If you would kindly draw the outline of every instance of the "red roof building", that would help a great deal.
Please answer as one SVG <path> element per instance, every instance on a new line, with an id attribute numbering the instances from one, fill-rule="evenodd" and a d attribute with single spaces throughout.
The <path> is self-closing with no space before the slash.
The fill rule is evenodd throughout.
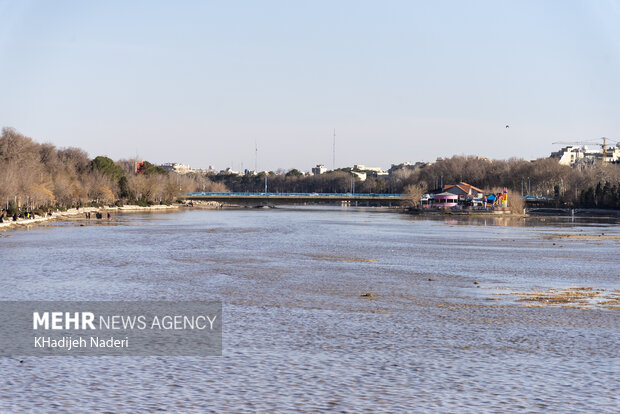
<path id="1" fill-rule="evenodd" d="M 444 192 L 446 192 L 457 195 L 461 198 L 463 198 L 466 196 L 472 196 L 476 197 L 480 194 L 484 194 L 483 190 L 464 182 L 459 183 L 454 185 L 448 185 L 444 187 Z"/>

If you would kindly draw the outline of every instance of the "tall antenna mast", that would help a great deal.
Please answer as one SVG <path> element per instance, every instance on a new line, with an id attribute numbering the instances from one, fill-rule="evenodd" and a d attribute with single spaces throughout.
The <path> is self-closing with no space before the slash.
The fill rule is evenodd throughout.
<path id="1" fill-rule="evenodd" d="M 336 149 L 336 134 L 335 129 L 334 127 L 333 136 L 333 162 L 332 169 L 335 170 Z"/>
<path id="2" fill-rule="evenodd" d="M 256 139 L 255 141 L 255 172 L 258 173 L 258 166 L 257 162 L 258 154 L 258 149 Z"/>

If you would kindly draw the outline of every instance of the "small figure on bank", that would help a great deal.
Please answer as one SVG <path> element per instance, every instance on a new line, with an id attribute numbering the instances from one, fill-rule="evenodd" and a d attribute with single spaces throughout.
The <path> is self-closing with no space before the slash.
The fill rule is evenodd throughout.
<path id="1" fill-rule="evenodd" d="M 13 221 L 17 221 L 18 216 L 17 213 L 14 213 L 13 217 Z"/>
<path id="2" fill-rule="evenodd" d="M 111 215 L 108 211 L 107 216 L 108 221 L 110 218 L 111 220 Z"/>

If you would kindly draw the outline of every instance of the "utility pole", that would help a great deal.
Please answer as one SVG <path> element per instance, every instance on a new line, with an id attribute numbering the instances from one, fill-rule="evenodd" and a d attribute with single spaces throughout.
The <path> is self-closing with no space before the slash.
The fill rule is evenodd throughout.
<path id="1" fill-rule="evenodd" d="M 521 194 L 523 198 L 524 192 L 524 178 L 522 177 Z"/>
<path id="2" fill-rule="evenodd" d="M 336 150 L 336 134 L 335 129 L 334 127 L 333 136 L 333 157 L 332 170 L 335 170 Z"/>
<path id="3" fill-rule="evenodd" d="M 257 161 L 258 157 L 258 149 L 256 139 L 255 141 L 255 170 L 254 168 L 255 173 L 258 173 L 258 165 Z"/>
<path id="4" fill-rule="evenodd" d="M 267 178 L 268 176 L 266 172 L 265 177 L 265 194 L 267 193 L 268 185 L 268 180 L 267 182 L 268 178 Z"/>

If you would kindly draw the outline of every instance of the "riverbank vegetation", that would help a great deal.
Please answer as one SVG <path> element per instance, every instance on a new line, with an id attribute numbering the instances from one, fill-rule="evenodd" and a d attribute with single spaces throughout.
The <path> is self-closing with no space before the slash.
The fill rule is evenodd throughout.
<path id="1" fill-rule="evenodd" d="M 507 160 L 493 160 L 472 156 L 454 156 L 454 157 L 437 161 L 433 164 L 409 173 L 404 174 L 404 181 L 424 182 L 430 187 L 434 186 L 438 179 L 450 184 L 462 181 L 483 189 L 507 187 L 515 195 L 526 195 L 550 197 L 556 199 L 559 205 L 571 207 L 620 209 L 620 164 L 600 163 L 581 169 L 559 164 L 556 159 L 545 158 L 529 161 L 514 158 Z"/>
<path id="2" fill-rule="evenodd" d="M 91 160 L 86 152 L 77 148 L 64 148 L 60 149 L 49 143 L 40 144 L 10 128 L 3 128 L 0 137 L 0 202 L 9 215 L 17 214 L 19 205 L 29 210 L 46 210 L 50 208 L 66 208 L 89 205 L 131 204 L 142 205 L 163 204 L 173 202 L 179 194 L 189 191 L 226 191 L 224 185 L 213 182 L 206 177 L 192 174 L 181 175 L 170 173 L 148 162 L 144 162 L 139 173 L 135 172 L 136 160 L 122 160 L 116 162 L 105 156 L 98 156 Z"/>
<path id="3" fill-rule="evenodd" d="M 240 175 L 224 173 L 214 174 L 180 174 L 166 172 L 163 168 L 144 161 L 138 173 L 135 169 L 137 159 L 115 160 L 100 155 L 90 160 L 87 153 L 77 148 L 58 148 L 48 143 L 40 144 L 10 128 L 4 128 L 0 137 L 0 202 L 6 208 L 20 204 L 35 207 L 67 207 L 90 204 L 115 204 L 131 203 L 139 205 L 148 205 L 173 202 L 179 194 L 193 191 L 236 192 L 287 192 L 322 193 L 340 192 L 371 193 L 412 193 L 412 203 L 416 205 L 419 194 L 439 190 L 442 184 L 453 184 L 463 181 L 482 189 L 508 188 L 512 199 L 521 195 L 545 196 L 556 200 L 558 206 L 571 207 L 620 209 L 620 164 L 598 164 L 579 169 L 559 164 L 555 159 L 546 158 L 530 161 L 520 159 L 492 160 L 475 156 L 456 156 L 427 163 L 393 165 L 387 176 L 374 177 L 370 175 L 363 181 L 352 174 L 348 167 L 317 175 L 306 175 L 296 169 L 265 173 Z"/>
<path id="4" fill-rule="evenodd" d="M 620 164 L 597 164 L 586 168 L 578 169 L 559 164 L 556 159 L 543 158 L 532 161 L 526 161 L 522 159 L 492 160 L 475 156 L 455 156 L 450 158 L 439 160 L 431 164 L 405 165 L 393 166 L 388 176 L 377 177 L 369 176 L 364 182 L 353 176 L 348 169 L 341 169 L 314 176 L 304 175 L 297 170 L 283 171 L 241 176 L 223 173 L 212 175 L 212 180 L 221 183 L 234 192 L 265 192 L 265 178 L 267 174 L 268 192 L 304 192 L 308 193 L 349 192 L 353 189 L 357 193 L 410 193 L 415 189 L 415 194 L 441 190 L 441 184 L 455 184 L 463 181 L 485 190 L 508 188 L 512 198 L 523 195 L 542 196 L 555 199 L 558 205 L 570 207 L 620 209 Z"/>

